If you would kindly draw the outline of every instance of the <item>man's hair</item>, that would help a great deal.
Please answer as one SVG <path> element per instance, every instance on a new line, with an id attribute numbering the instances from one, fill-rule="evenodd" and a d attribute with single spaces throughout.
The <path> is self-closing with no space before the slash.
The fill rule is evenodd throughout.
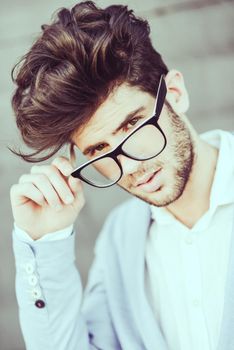
<path id="1" fill-rule="evenodd" d="M 37 151 L 30 154 L 25 154 L 9 148 L 13 153 L 29 162 L 39 162 L 47 159 L 54 155 L 64 145 L 74 146 L 71 139 L 73 134 L 87 123 L 97 109 L 114 89 L 123 83 L 138 87 L 143 91 L 155 96 L 161 74 L 167 74 L 168 70 L 160 55 L 153 47 L 149 36 L 150 28 L 147 21 L 135 16 L 127 6 L 119 5 L 114 5 L 101 9 L 93 1 L 85 1 L 77 4 L 70 9 L 60 8 L 55 12 L 56 16 L 50 24 L 41 25 L 42 32 L 30 49 L 13 68 L 11 72 L 12 81 L 17 84 L 11 102 L 16 118 L 16 124 L 26 145 Z M 51 150 L 46 156 L 34 157 L 45 151 Z M 18 67 L 17 76 L 13 76 L 16 67 Z"/>

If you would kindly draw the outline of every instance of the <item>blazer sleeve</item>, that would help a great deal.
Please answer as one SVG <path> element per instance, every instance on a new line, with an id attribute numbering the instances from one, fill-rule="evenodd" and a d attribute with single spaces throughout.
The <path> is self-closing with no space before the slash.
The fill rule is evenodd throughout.
<path id="1" fill-rule="evenodd" d="M 117 350 L 121 348 L 115 332 L 109 312 L 102 268 L 103 260 L 103 242 L 99 238 L 95 248 L 95 258 L 90 270 L 87 287 L 83 294 L 80 276 L 75 264 L 75 231 L 67 238 L 54 241 L 34 241 L 29 243 L 20 240 L 13 230 L 13 250 L 15 258 L 16 272 L 16 280 L 15 284 L 17 301 L 19 308 L 19 319 L 21 329 L 27 350 L 109 350 Z"/>

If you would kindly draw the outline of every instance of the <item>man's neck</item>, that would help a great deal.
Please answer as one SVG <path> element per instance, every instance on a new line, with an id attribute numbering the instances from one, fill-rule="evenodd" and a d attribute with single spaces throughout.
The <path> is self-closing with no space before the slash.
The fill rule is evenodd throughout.
<path id="1" fill-rule="evenodd" d="M 209 209 L 210 203 L 210 195 L 217 163 L 218 153 L 218 149 L 201 140 L 197 135 L 195 143 L 195 158 L 190 177 L 183 193 L 179 199 L 166 207 L 167 210 L 175 216 L 175 218 L 185 225 L 189 228 L 192 228 L 202 215 Z"/>

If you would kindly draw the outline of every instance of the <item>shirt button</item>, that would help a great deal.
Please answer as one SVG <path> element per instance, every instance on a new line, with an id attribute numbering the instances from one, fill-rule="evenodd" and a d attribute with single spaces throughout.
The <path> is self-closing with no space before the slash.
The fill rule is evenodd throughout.
<path id="1" fill-rule="evenodd" d="M 200 300 L 198 299 L 194 299 L 193 301 L 193 305 L 196 307 L 200 306 Z"/>
<path id="2" fill-rule="evenodd" d="M 35 287 L 32 291 L 32 294 L 33 298 L 37 299 L 41 297 L 42 294 L 40 289 L 36 288 Z"/>
<path id="3" fill-rule="evenodd" d="M 28 274 L 32 274 L 34 272 L 34 268 L 33 264 L 29 263 L 25 265 L 25 270 L 27 273 Z"/>
<path id="4" fill-rule="evenodd" d="M 39 308 L 44 308 L 45 306 L 45 302 L 42 300 L 38 299 L 37 301 L 36 299 L 35 306 Z"/>
<path id="5" fill-rule="evenodd" d="M 30 285 L 32 286 L 36 286 L 36 285 L 38 281 L 37 277 L 35 275 L 31 275 L 28 279 Z"/>
<path id="6" fill-rule="evenodd" d="M 185 239 L 185 243 L 190 245 L 193 244 L 193 241 L 192 237 L 186 237 Z"/>

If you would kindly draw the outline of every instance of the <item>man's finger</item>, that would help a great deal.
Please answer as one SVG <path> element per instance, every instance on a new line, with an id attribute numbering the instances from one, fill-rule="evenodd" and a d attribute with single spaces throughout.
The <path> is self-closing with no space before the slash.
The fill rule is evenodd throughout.
<path id="1" fill-rule="evenodd" d="M 69 176 L 70 174 L 73 170 L 73 168 L 69 159 L 63 156 L 59 156 L 54 159 L 51 164 L 57 167 L 61 172 L 64 176 Z"/>

